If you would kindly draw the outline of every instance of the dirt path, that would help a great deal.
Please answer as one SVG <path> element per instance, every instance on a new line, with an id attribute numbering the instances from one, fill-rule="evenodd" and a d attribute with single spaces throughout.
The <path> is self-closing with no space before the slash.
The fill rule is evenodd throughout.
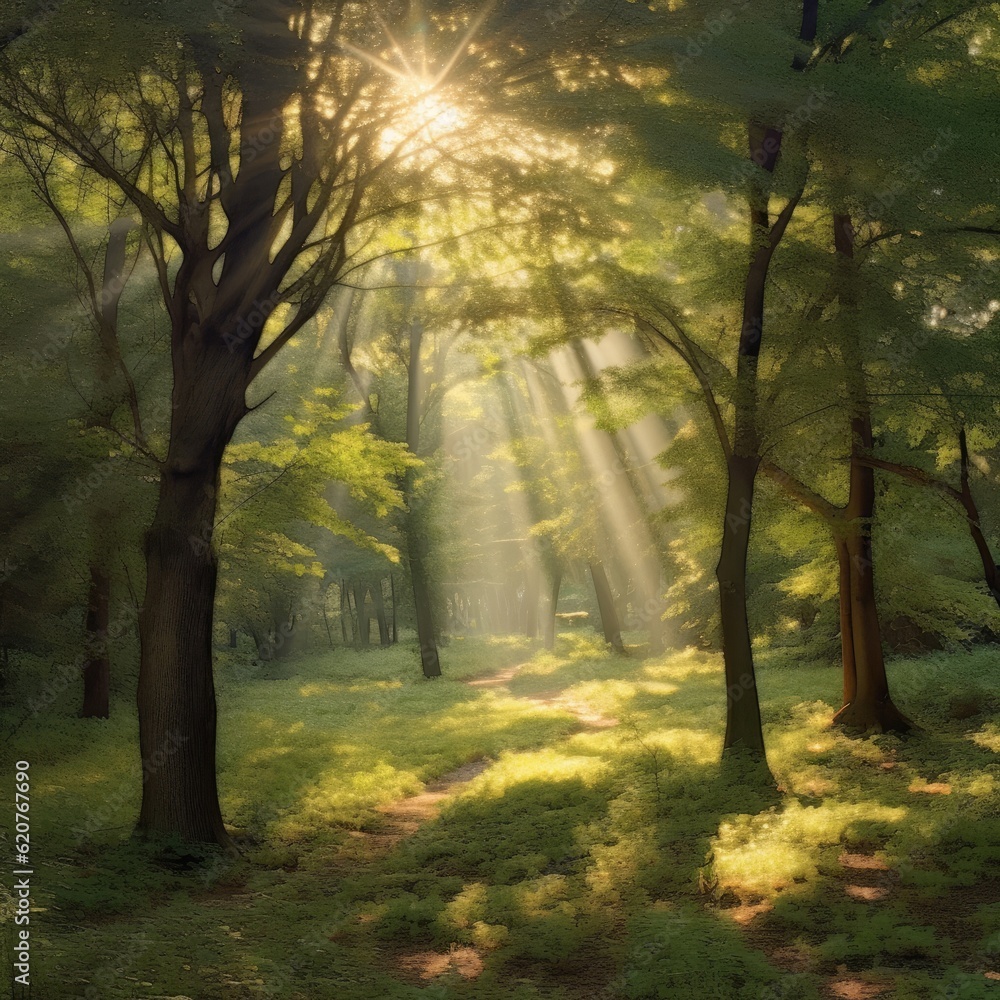
<path id="1" fill-rule="evenodd" d="M 493 762 L 485 757 L 467 763 L 428 783 L 422 792 L 376 807 L 380 818 L 376 829 L 352 831 L 337 856 L 338 867 L 356 868 L 388 856 L 406 839 L 414 835 L 424 824 L 438 818 L 442 802 L 457 794 L 473 779 L 484 772 Z M 466 979 L 474 979 L 484 970 L 483 956 L 477 948 L 454 945 L 446 952 L 428 950 L 395 952 L 394 958 L 400 977 L 413 982 L 427 982 L 449 973 L 456 973 Z M 583 702 L 555 690 L 528 696 L 512 696 L 523 702 L 569 712 L 577 718 L 580 731 L 610 728 L 618 724 L 618 720 L 594 712 Z M 507 687 L 524 664 L 519 664 L 488 676 L 465 682 L 470 688 L 483 689 Z"/>
<path id="2" fill-rule="evenodd" d="M 488 768 L 493 762 L 485 758 L 472 761 L 428 783 L 423 792 L 376 807 L 381 819 L 376 829 L 351 831 L 349 840 L 337 860 L 352 865 L 367 863 L 391 853 L 401 841 L 415 834 L 419 828 L 439 815 L 441 803 L 456 794 L 470 781 Z M 563 710 L 577 717 L 581 730 L 609 728 L 618 724 L 618 720 L 604 716 L 592 710 L 583 702 L 557 690 L 528 696 L 512 696 L 523 702 Z M 491 675 L 464 682 L 470 687 L 477 689 L 506 688 L 525 664 L 518 664 Z"/>
<path id="3" fill-rule="evenodd" d="M 518 700 L 542 706 L 564 710 L 575 716 L 579 721 L 581 729 L 592 729 L 611 728 L 618 725 L 618 720 L 594 711 L 586 703 L 567 694 L 561 688 L 532 695 L 514 695 Z M 476 688 L 490 688 L 507 687 L 525 664 L 519 664 L 487 677 L 465 682 L 470 686 Z"/>

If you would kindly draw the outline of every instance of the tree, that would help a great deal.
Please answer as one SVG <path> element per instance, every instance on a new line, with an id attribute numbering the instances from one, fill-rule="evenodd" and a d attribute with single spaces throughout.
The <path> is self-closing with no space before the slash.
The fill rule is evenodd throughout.
<path id="1" fill-rule="evenodd" d="M 344 2 L 300 6 L 275 1 L 234 12 L 229 26 L 163 15 L 144 25 L 114 5 L 68 14 L 49 27 L 44 45 L 10 45 L 3 58 L 0 106 L 16 122 L 18 155 L 36 162 L 58 162 L 71 174 L 104 188 L 115 203 L 136 213 L 158 272 L 164 308 L 169 318 L 173 380 L 169 443 L 159 465 L 159 501 L 145 541 L 146 590 L 141 613 L 140 740 L 145 779 L 137 832 L 227 844 L 215 779 L 216 710 L 211 658 L 212 616 L 218 569 L 214 545 L 193 546 L 189 540 L 212 537 L 223 454 L 241 420 L 253 409 L 246 395 L 287 343 L 311 320 L 330 291 L 364 260 L 358 253 L 364 239 L 384 227 L 398 206 L 416 196 L 396 166 L 413 163 L 423 127 L 399 126 L 421 93 L 393 90 L 371 60 L 354 55 L 386 44 L 360 4 Z M 73 48 L 131 35 L 115 60 L 82 75 Z M 73 231 L 63 207 L 53 202 L 70 240 Z M 131 437 L 140 446 L 146 436 L 137 416 Z M 127 129 L 121 124 L 123 108 L 131 109 Z M 465 28 L 452 22 L 455 38 Z"/>

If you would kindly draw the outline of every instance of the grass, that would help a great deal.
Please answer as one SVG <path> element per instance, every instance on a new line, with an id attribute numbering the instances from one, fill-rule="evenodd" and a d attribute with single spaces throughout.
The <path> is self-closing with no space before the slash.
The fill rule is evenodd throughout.
<path id="1" fill-rule="evenodd" d="M 916 737 L 852 739 L 829 727 L 839 685 L 836 669 L 758 658 L 769 761 L 782 789 L 770 796 L 727 784 L 717 770 L 724 712 L 720 657 L 690 649 L 645 659 L 609 654 L 589 630 L 573 629 L 550 654 L 520 639 L 460 639 L 446 649 L 444 680 L 422 682 L 412 647 L 303 657 L 267 675 L 236 661 L 220 661 L 220 784 L 224 814 L 247 848 L 238 862 L 212 854 L 175 863 L 127 839 L 139 796 L 135 723 L 126 704 L 105 724 L 42 713 L 17 732 L 17 754 L 32 761 L 32 839 L 36 865 L 32 947 L 37 995 L 49 997 L 321 1000 L 379 998 L 800 998 L 830 996 L 835 983 L 860 980 L 900 997 L 977 998 L 1000 992 L 1000 928 L 1000 685 L 991 650 L 897 661 L 889 669 L 898 704 L 924 728 Z M 481 757 L 492 765 L 444 802 L 439 816 L 384 852 L 357 849 L 386 826 L 378 806 L 418 792 L 432 779 Z M 559 691 L 618 726 L 585 728 L 552 696 Z M 525 663 L 506 687 L 476 688 L 462 681 Z"/>

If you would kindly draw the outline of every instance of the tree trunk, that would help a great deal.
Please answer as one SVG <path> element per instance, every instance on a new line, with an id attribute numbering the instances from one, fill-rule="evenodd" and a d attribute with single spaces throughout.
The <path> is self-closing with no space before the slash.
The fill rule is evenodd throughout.
<path id="1" fill-rule="evenodd" d="M 324 625 L 328 638 L 329 647 L 333 649 L 335 644 L 332 637 L 332 631 L 330 627 L 327 605 L 328 597 L 329 583 L 322 584 L 321 595 L 321 608 Z"/>
<path id="2" fill-rule="evenodd" d="M 544 644 L 546 649 L 550 650 L 554 649 L 555 641 L 555 625 L 562 574 L 561 569 L 557 569 L 552 573 L 549 598 L 546 610 L 544 633 Z"/>
<path id="3" fill-rule="evenodd" d="M 839 608 L 843 679 L 843 704 L 847 705 L 854 699 L 857 688 L 857 677 L 854 653 L 854 636 L 851 588 L 851 553 L 846 536 L 836 534 L 835 539 L 839 570 Z"/>
<path id="4" fill-rule="evenodd" d="M 383 591 L 382 590 L 382 580 L 381 577 L 371 589 L 373 604 L 378 626 L 380 639 L 380 644 L 383 648 L 390 646 L 389 632 L 387 622 Z"/>
<path id="5" fill-rule="evenodd" d="M 270 655 L 267 643 L 264 642 L 258 629 L 254 626 L 250 626 L 249 631 L 254 642 L 257 653 L 258 659 L 267 659 Z M 140 628 L 140 642 L 141 640 L 141 626 Z"/>
<path id="6" fill-rule="evenodd" d="M 845 513 L 847 531 L 845 541 L 849 558 L 851 625 L 855 682 L 853 695 L 834 716 L 834 723 L 862 731 L 907 731 L 912 726 L 891 701 L 885 667 L 875 590 L 872 533 L 876 497 L 874 469 L 863 460 L 871 456 L 873 441 L 871 415 L 861 343 L 856 320 L 856 263 L 854 257 L 854 232 L 850 215 L 835 212 L 833 219 L 837 274 L 841 303 L 845 316 L 843 351 L 847 367 L 848 391 L 853 412 L 851 418 L 851 451 L 849 495 Z M 845 696 L 850 693 L 849 662 L 845 661 Z"/>
<path id="7" fill-rule="evenodd" d="M 290 604 L 285 619 L 275 624 L 273 646 L 275 659 L 285 659 L 292 654 L 296 638 L 295 628 L 296 616 Z"/>
<path id="8" fill-rule="evenodd" d="M 535 566 L 528 566 L 526 575 L 524 600 L 525 614 L 525 636 L 530 639 L 538 638 L 538 610 L 540 583 L 539 575 L 541 571 Z"/>
<path id="9" fill-rule="evenodd" d="M 108 644 L 108 631 L 110 619 L 110 576 L 95 560 L 90 567 L 90 582 L 86 620 L 86 645 L 88 657 L 83 669 L 83 702 L 81 712 L 82 718 L 109 718 L 110 663 Z"/>
<path id="10" fill-rule="evenodd" d="M 348 596 L 347 580 L 340 580 L 339 587 L 340 621 L 341 625 L 342 639 L 344 646 L 353 645 L 353 624 L 350 620 L 350 611 L 347 594 Z M 347 634 L 350 626 L 350 636 Z"/>
<path id="11" fill-rule="evenodd" d="M 505 630 L 509 635 L 520 631 L 522 627 L 516 581 L 509 577 L 503 588 L 502 596 L 505 610 Z"/>
<path id="12" fill-rule="evenodd" d="M 610 585 L 603 565 L 598 559 L 589 563 L 590 570 L 595 590 L 605 640 L 619 653 L 625 653 L 625 648 L 622 640 L 619 620 Z"/>
<path id="13" fill-rule="evenodd" d="M 188 841 L 230 844 L 219 807 L 216 776 L 216 706 L 211 653 L 212 621 L 218 566 L 211 538 L 216 506 L 221 447 L 215 457 L 186 470 L 169 460 L 161 472 L 159 503 L 146 539 L 147 585 L 140 619 L 141 665 L 137 695 L 143 774 L 142 803 L 136 832 L 142 835 L 174 835 Z M 180 434 L 172 432 L 172 447 Z"/>
<path id="14" fill-rule="evenodd" d="M 229 648 L 238 648 L 238 633 L 236 629 L 229 627 Z"/>
<path id="15" fill-rule="evenodd" d="M 421 664 L 424 677 L 429 679 L 441 676 L 441 670 L 427 560 L 427 547 L 421 526 L 417 524 L 415 474 L 413 469 L 408 469 L 404 478 L 404 491 L 406 506 L 406 528 L 407 550 L 413 595 Z M 407 368 L 407 399 L 406 426 L 407 446 L 413 455 L 419 455 L 420 435 L 420 418 L 424 391 L 421 355 L 423 330 L 420 321 L 414 320 L 410 327 L 410 341 Z"/>
<path id="16" fill-rule="evenodd" d="M 961 463 L 961 497 L 968 521 L 970 532 L 982 562 L 985 582 L 989 592 L 1000 607 L 1000 575 L 991 549 L 983 531 L 978 507 L 972 494 L 969 476 L 969 458 L 965 427 L 961 427 L 959 436 Z"/>
<path id="17" fill-rule="evenodd" d="M 370 617 L 367 605 L 367 585 L 356 581 L 353 587 L 354 599 L 358 622 L 358 643 L 360 648 L 367 649 L 370 645 Z"/>
<path id="18" fill-rule="evenodd" d="M 764 746 L 752 654 L 752 645 L 746 606 L 746 574 L 755 476 L 759 461 L 755 456 L 743 457 L 732 455 L 728 463 L 728 488 L 724 535 L 716 572 L 719 589 L 727 697 L 727 721 L 724 750 L 740 748 L 764 755 Z"/>
<path id="19" fill-rule="evenodd" d="M 396 603 L 396 594 L 394 580 L 394 575 L 390 572 L 390 590 L 392 607 L 391 641 L 394 646 L 398 641 L 397 616 Z"/>
<path id="20" fill-rule="evenodd" d="M 746 603 L 746 576 L 755 480 L 760 461 L 757 419 L 758 397 L 758 363 L 762 342 L 766 285 L 771 259 L 798 199 L 790 201 L 771 227 L 768 193 L 752 183 L 749 195 L 750 261 L 744 287 L 742 326 L 738 346 L 733 443 L 731 453 L 727 455 L 728 476 L 727 501 L 719 563 L 717 567 L 727 695 L 727 719 L 724 751 L 743 750 L 760 759 L 767 770 Z M 783 137 L 781 131 L 751 122 L 748 127 L 750 160 L 771 174 L 777 163 Z"/>
<path id="21" fill-rule="evenodd" d="M 425 678 L 441 677 L 441 670 L 435 632 L 432 600 L 426 566 L 423 540 L 412 531 L 408 535 L 408 553 L 422 671 Z"/>
<path id="22" fill-rule="evenodd" d="M 874 469 L 860 461 L 872 448 L 871 417 L 865 412 L 852 418 L 851 485 L 847 511 L 848 527 L 846 542 L 850 563 L 851 618 L 856 685 L 854 695 L 834 717 L 834 723 L 862 731 L 906 732 L 912 725 L 894 705 L 890 696 L 883 654 L 875 593 L 873 553 L 871 535 L 875 503 Z M 845 666 L 845 694 L 847 688 Z"/>

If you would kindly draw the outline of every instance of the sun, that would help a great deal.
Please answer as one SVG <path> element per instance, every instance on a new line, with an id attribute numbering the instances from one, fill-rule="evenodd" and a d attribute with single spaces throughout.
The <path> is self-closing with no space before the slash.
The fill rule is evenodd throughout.
<path id="1" fill-rule="evenodd" d="M 383 155 L 398 151 L 405 155 L 422 157 L 440 149 L 448 139 L 468 124 L 469 118 L 453 95 L 445 93 L 439 80 L 418 76 L 407 76 L 394 82 L 400 107 L 392 122 L 383 130 L 380 143 Z"/>
<path id="2" fill-rule="evenodd" d="M 375 18 L 381 26 L 391 50 L 391 55 L 385 56 L 364 50 L 342 39 L 338 44 L 343 51 L 379 70 L 388 78 L 395 104 L 391 121 L 383 128 L 380 145 L 383 154 L 397 153 L 409 157 L 425 158 L 440 148 L 445 140 L 470 124 L 471 115 L 462 105 L 452 81 L 453 71 L 470 49 L 472 41 L 492 6 L 492 0 L 487 0 L 486 5 L 473 17 L 461 39 L 441 65 L 432 72 L 428 68 L 427 52 L 421 41 L 417 52 L 407 53 L 386 21 L 376 13 Z"/>

